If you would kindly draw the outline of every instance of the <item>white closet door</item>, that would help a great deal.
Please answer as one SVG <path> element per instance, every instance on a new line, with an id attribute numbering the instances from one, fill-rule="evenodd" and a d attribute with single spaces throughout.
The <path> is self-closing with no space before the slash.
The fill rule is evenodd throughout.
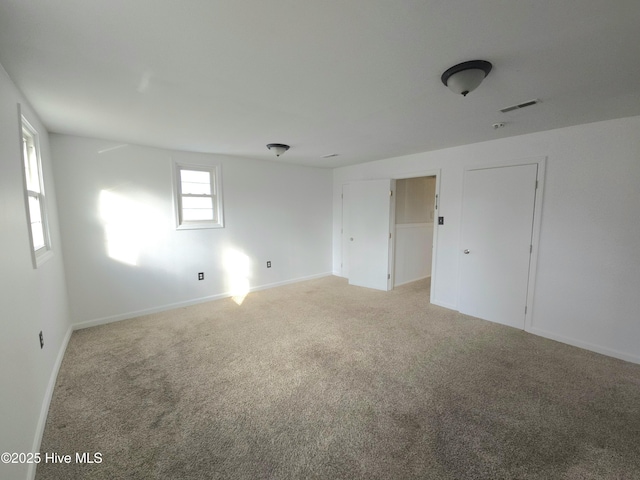
<path id="1" fill-rule="evenodd" d="M 461 259 L 461 278 L 459 308 L 462 313 L 518 328 L 524 330 L 531 250 L 537 174 L 537 164 L 525 164 L 512 166 L 471 170 L 465 172 L 463 197 Z"/>
<path id="2" fill-rule="evenodd" d="M 392 180 L 387 179 L 349 183 L 349 216 L 348 247 L 349 284 L 382 290 L 389 290 L 391 282 L 389 277 L 390 247 L 390 230 L 392 215 L 391 209 L 392 203 L 391 198 Z"/>

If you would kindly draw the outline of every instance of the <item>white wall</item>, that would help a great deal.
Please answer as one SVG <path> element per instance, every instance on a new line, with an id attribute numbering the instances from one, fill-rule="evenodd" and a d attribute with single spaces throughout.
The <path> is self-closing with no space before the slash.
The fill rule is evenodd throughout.
<path id="1" fill-rule="evenodd" d="M 2 327 L 0 339 L 0 452 L 32 452 L 38 449 L 55 377 L 70 331 L 70 326 L 56 200 L 56 190 L 53 182 L 51 157 L 47 132 L 0 65 L 0 320 Z M 54 256 L 36 270 L 33 266 L 30 252 L 23 186 L 20 131 L 17 106 L 20 102 L 22 106 L 22 113 L 37 130 L 39 135 L 45 191 L 48 199 L 48 210 Z M 9 465 L 0 463 L 0 479 L 24 479 L 34 472 L 28 465 Z M 45 347 L 40 349 L 38 334 L 42 329 Z"/>
<path id="2" fill-rule="evenodd" d="M 253 289 L 331 273 L 331 205 L 332 175 L 330 170 L 295 166 L 231 157 L 170 151 L 133 145 L 126 146 L 101 140 L 53 134 L 51 140 L 56 166 L 55 172 L 59 195 L 68 285 L 73 323 L 88 325 L 119 319 L 234 293 L 235 284 L 246 282 Z M 225 229 L 175 230 L 172 183 L 172 161 L 207 165 L 220 164 L 222 168 Z M 205 272 L 205 281 L 198 281 L 197 272 Z M 109 249 L 122 245 L 121 253 Z M 272 261 L 272 268 L 266 269 L 267 260 Z"/>
<path id="3" fill-rule="evenodd" d="M 395 245 L 394 252 L 395 256 L 394 267 L 394 286 L 398 286 L 431 276 L 434 223 L 427 223 L 395 224 Z"/>
<path id="4" fill-rule="evenodd" d="M 531 332 L 628 360 L 640 363 L 640 294 L 640 178 L 640 116 L 560 129 L 346 167 L 334 170 L 334 217 L 333 240 L 334 248 L 333 271 L 339 273 L 340 255 L 341 186 L 348 181 L 388 177 L 399 178 L 416 172 L 441 169 L 439 215 L 445 217 L 445 224 L 438 227 L 437 253 L 434 258 L 436 273 L 432 281 L 431 300 L 436 304 L 457 309 L 460 246 L 459 241 L 463 176 L 463 168 L 468 165 L 482 165 L 535 156 L 547 156 L 547 162 Z"/>
<path id="5" fill-rule="evenodd" d="M 396 180 L 396 213 L 395 218 L 396 224 L 405 224 L 432 223 L 434 219 L 434 209 L 436 181 L 435 176 L 423 176 Z"/>

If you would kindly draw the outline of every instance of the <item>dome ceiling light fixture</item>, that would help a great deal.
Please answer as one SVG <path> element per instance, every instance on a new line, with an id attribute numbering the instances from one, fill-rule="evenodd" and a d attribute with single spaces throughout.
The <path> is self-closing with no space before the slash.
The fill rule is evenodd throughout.
<path id="1" fill-rule="evenodd" d="M 267 145 L 268 149 L 276 154 L 277 158 L 278 157 L 285 153 L 290 147 L 289 145 L 276 143 L 271 143 Z"/>
<path id="2" fill-rule="evenodd" d="M 456 94 L 461 94 L 465 96 L 479 86 L 492 69 L 492 63 L 482 60 L 472 60 L 455 65 L 445 71 L 441 77 L 443 84 Z"/>

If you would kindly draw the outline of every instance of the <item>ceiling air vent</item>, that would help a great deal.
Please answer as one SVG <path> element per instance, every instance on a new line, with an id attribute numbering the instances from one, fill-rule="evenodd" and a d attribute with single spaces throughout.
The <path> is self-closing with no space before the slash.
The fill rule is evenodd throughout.
<path id="1" fill-rule="evenodd" d="M 535 99 L 529 101 L 514 105 L 507 107 L 504 108 L 500 110 L 503 113 L 505 113 L 524 108 L 539 103 L 539 100 Z"/>

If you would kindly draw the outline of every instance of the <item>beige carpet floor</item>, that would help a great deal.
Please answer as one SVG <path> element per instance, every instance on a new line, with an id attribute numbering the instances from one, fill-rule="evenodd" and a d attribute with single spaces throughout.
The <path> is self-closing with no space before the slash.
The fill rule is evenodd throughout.
<path id="1" fill-rule="evenodd" d="M 530 335 L 524 332 L 466 316 L 429 304 L 428 281 L 415 282 L 385 293 L 351 286 L 342 278 L 328 277 L 249 294 L 241 305 L 227 299 L 77 331 L 72 335 L 57 381 L 40 451 L 74 455 L 78 452 L 101 453 L 101 464 L 39 464 L 36 479 L 640 479 L 640 366 Z"/>

